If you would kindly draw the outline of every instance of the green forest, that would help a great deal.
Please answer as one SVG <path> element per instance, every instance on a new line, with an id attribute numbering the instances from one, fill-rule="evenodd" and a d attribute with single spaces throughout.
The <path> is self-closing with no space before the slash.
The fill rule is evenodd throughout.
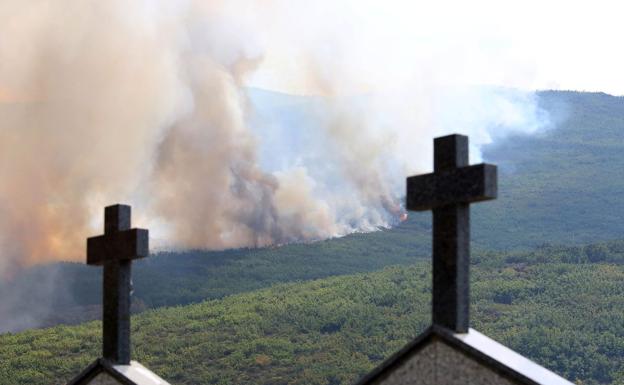
<path id="1" fill-rule="evenodd" d="M 409 220 L 394 228 L 305 244 L 291 244 L 261 249 L 162 251 L 133 265 L 133 357 L 173 384 L 351 384 L 429 325 L 431 213 L 411 213 Z M 538 94 L 541 107 L 549 112 L 554 127 L 530 136 L 516 136 L 483 148 L 483 160 L 499 165 L 499 199 L 474 206 L 472 210 L 472 327 L 580 385 L 624 384 L 624 168 L 624 98 L 598 93 L 560 92 L 546 91 Z M 101 323 L 89 320 L 98 319 L 101 297 L 101 269 L 77 263 L 59 263 L 25 269 L 8 282 L 0 282 L 0 292 L 19 293 L 22 300 L 10 308 L 18 317 L 45 303 L 52 312 L 36 314 L 47 328 L 0 334 L 0 384 L 63 384 L 99 356 Z"/>
<path id="2" fill-rule="evenodd" d="M 482 149 L 484 161 L 499 165 L 499 196 L 497 200 L 475 205 L 472 210 L 472 228 L 473 250 L 528 251 L 544 245 L 581 245 L 622 238 L 624 231 L 624 201 L 621 193 L 624 189 L 624 143 L 621 139 L 624 132 L 624 98 L 598 93 L 544 91 L 537 94 L 539 107 L 548 114 L 551 124 L 541 132 L 531 135 L 516 135 L 489 145 Z M 419 259 L 428 259 L 431 239 L 431 213 L 410 213 L 409 220 L 394 228 L 367 234 L 353 234 L 343 238 L 305 244 L 284 245 L 272 248 L 217 251 L 200 250 L 161 252 L 134 265 L 135 311 L 164 306 L 188 304 L 265 287 L 281 282 L 316 279 L 330 276 L 374 271 L 390 265 L 413 263 Z M 51 326 L 61 323 L 76 323 L 97 318 L 101 295 L 100 269 L 76 263 L 58 263 L 24 270 L 8 283 L 0 281 L 0 292 L 17 293 L 22 300 L 10 308 L 13 315 L 28 314 L 42 303 L 50 304 L 57 311 L 39 315 L 39 326 Z M 275 114 L 304 120 L 305 105 L 313 103 L 305 98 L 276 94 L 285 101 L 275 102 Z"/>
<path id="3" fill-rule="evenodd" d="M 482 149 L 484 161 L 499 165 L 499 196 L 497 200 L 475 205 L 472 209 L 472 237 L 474 250 L 527 251 L 546 245 L 581 245 L 622 238 L 624 231 L 624 156 L 624 97 L 616 97 L 601 93 L 545 91 L 537 93 L 540 108 L 547 112 L 552 125 L 534 135 L 516 135 L 489 145 Z M 431 213 L 410 213 L 409 220 L 394 228 L 370 234 L 355 234 L 342 238 L 307 244 L 296 244 L 270 248 L 217 251 L 198 250 L 162 252 L 135 264 L 135 310 L 192 303 L 256 289 L 280 282 L 315 279 L 335 275 L 374 271 L 390 265 L 412 263 L 429 255 L 431 236 Z M 9 283 L 0 282 L 0 291 L 20 293 L 20 297 L 27 300 L 16 304 L 11 311 L 16 314 L 30 311 L 43 301 L 60 310 L 41 318 L 40 326 L 50 326 L 60 323 L 74 323 L 97 318 L 92 310 L 98 308 L 101 298 L 99 269 L 76 263 L 59 263 L 28 269 L 20 273 Z M 306 97 L 294 98 L 283 95 L 286 100 L 276 104 L 275 114 L 287 116 L 305 113 Z M 49 291 L 53 282 L 55 291 Z"/>
<path id="4" fill-rule="evenodd" d="M 173 384 L 350 384 L 378 364 L 425 328 L 430 319 L 430 263 L 423 260 L 413 265 L 389 267 L 377 272 L 333 277 L 305 282 L 278 284 L 268 288 L 191 305 L 154 309 L 134 316 L 132 321 L 134 357 Z M 544 247 L 528 253 L 475 252 L 472 268 L 472 327 L 579 384 L 624 384 L 624 241 L 566 248 Z M 99 356 L 101 323 L 95 321 L 75 326 L 61 326 L 0 336 L 0 384 L 62 384 Z"/>

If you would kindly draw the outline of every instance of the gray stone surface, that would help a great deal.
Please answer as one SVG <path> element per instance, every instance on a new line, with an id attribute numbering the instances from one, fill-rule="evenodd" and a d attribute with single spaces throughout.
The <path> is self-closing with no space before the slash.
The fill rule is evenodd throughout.
<path id="1" fill-rule="evenodd" d="M 387 377 L 376 382 L 373 384 L 404 385 L 420 384 L 425 385 L 436 385 L 435 380 L 435 364 L 436 348 L 435 344 L 429 344 L 417 353 L 412 356 L 401 365 L 391 372 Z"/>
<path id="2" fill-rule="evenodd" d="M 105 372 L 101 372 L 87 384 L 92 385 L 118 385 L 123 384 Z"/>
<path id="3" fill-rule="evenodd" d="M 387 376 L 374 382 L 375 385 L 463 385 L 467 384 L 476 385 L 516 385 L 519 384 L 503 377 L 488 367 L 483 365 L 460 351 L 456 350 L 439 340 L 434 340 L 422 349 L 411 356 Z"/>
<path id="4" fill-rule="evenodd" d="M 491 368 L 485 366 L 466 355 L 456 350 L 441 342 L 436 342 L 436 374 L 439 384 L 452 385 L 477 384 L 475 385 L 510 385 L 515 383 L 494 372 Z"/>

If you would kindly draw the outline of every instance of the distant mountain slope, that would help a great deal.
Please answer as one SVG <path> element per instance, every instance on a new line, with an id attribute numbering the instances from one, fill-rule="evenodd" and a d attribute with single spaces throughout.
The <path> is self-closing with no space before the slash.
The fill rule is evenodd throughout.
<path id="1" fill-rule="evenodd" d="M 387 268 L 380 272 L 330 278 L 311 282 L 283 284 L 271 288 L 193 305 L 148 311 L 132 318 L 134 357 L 174 384 L 284 384 L 327 385 L 350 384 L 425 328 L 429 321 L 430 281 L 430 263 L 420 261 L 416 266 Z M 505 253 L 477 254 L 473 266 L 472 307 L 473 327 L 572 380 L 586 385 L 622 384 L 624 380 L 624 280 L 624 242 L 578 248 L 543 248 L 529 254 Z M 0 384 L 63 384 L 99 355 L 100 322 L 92 322 L 81 325 L 0 335 Z"/>
<path id="2" fill-rule="evenodd" d="M 549 112 L 555 124 L 552 129 L 537 135 L 512 137 L 485 148 L 483 154 L 486 161 L 498 164 L 501 170 L 499 199 L 494 202 L 474 206 L 474 240 L 484 247 L 502 249 L 526 248 L 545 243 L 558 244 L 578 244 L 620 238 L 624 235 L 624 97 L 615 97 L 601 93 L 589 93 L 549 91 L 539 93 L 539 104 Z"/>
<path id="3" fill-rule="evenodd" d="M 389 265 L 406 264 L 426 257 L 429 253 L 428 235 L 425 228 L 415 233 L 412 229 L 397 228 L 368 234 L 353 234 L 346 237 L 307 244 L 295 244 L 269 248 L 219 251 L 195 251 L 159 253 L 133 264 L 133 278 L 134 284 L 133 307 L 136 312 L 149 308 L 193 303 L 237 293 L 254 290 L 282 282 L 309 280 L 330 276 L 377 270 Z M 58 263 L 26 269 L 9 282 L 0 282 L 0 332 L 22 330 L 26 328 L 51 326 L 61 323 L 75 323 L 99 318 L 99 304 L 101 300 L 101 269 L 76 263 Z"/>
<path id="4" fill-rule="evenodd" d="M 577 244 L 624 238 L 624 98 L 597 93 L 547 91 L 539 93 L 540 103 L 556 124 L 548 131 L 532 136 L 517 136 L 489 146 L 483 150 L 484 160 L 500 165 L 500 195 L 497 201 L 474 205 L 472 232 L 476 249 L 513 250 L 528 250 L 543 244 Z M 138 263 L 135 270 L 135 310 L 167 305 L 186 304 L 265 287 L 274 283 L 315 279 L 333 275 L 372 271 L 394 264 L 407 264 L 419 259 L 428 259 L 430 254 L 430 213 L 413 213 L 407 222 L 393 229 L 369 234 L 357 234 L 321 242 L 255 250 L 237 250 L 218 252 L 193 251 L 160 254 Z M 100 269 L 74 264 L 55 264 L 26 270 L 9 283 L 0 283 L 0 322 L 0 331 L 11 330 L 98 318 L 100 296 Z M 296 120 L 301 120 L 301 105 L 315 103 L 315 99 L 259 91 L 265 103 L 278 109 L 275 114 Z"/>
<path id="5" fill-rule="evenodd" d="M 551 124 L 542 132 L 504 137 L 481 149 L 484 160 L 498 165 L 500 169 L 499 185 L 500 193 L 497 201 L 473 206 L 473 239 L 479 246 L 504 250 L 527 249 L 546 243 L 561 244 L 578 244 L 620 238 L 624 232 L 624 123 L 624 98 L 605 94 L 568 91 L 542 91 L 537 94 L 537 105 L 549 115 Z M 276 132 L 269 132 L 268 138 L 286 138 L 293 127 L 306 127 L 306 131 L 319 122 L 318 116 L 323 116 L 323 104 L 320 97 L 291 96 L 253 88 L 250 93 L 254 103 Z M 412 214 L 411 223 L 427 227 L 430 221 L 430 214 Z M 288 153 L 301 146 L 297 143 L 288 143 Z M 279 148 L 280 143 L 271 143 L 267 148 Z M 280 167 L 267 161 L 266 167 Z"/>

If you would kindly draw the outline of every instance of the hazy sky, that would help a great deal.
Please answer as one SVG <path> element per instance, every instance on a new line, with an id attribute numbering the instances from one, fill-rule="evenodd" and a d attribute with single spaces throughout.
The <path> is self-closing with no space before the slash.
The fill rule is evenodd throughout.
<path id="1" fill-rule="evenodd" d="M 461 1 L 341 0 L 331 1 L 302 2 L 298 1 L 284 2 L 271 10 L 273 22 L 264 29 L 267 35 L 258 37 L 266 45 L 264 62 L 250 83 L 270 88 L 304 92 L 309 91 L 299 75 L 306 54 L 302 51 L 314 46 L 316 57 L 325 56 L 318 61 L 332 63 L 334 72 L 342 65 L 347 76 L 357 80 L 355 88 L 365 88 L 372 85 L 398 85 L 423 78 L 435 77 L 435 82 L 443 84 L 492 84 L 531 89 L 567 89 L 601 91 L 619 95 L 624 94 L 624 51 L 621 46 L 624 33 L 624 3 L 620 1 L 576 1 L 552 0 L 498 1 L 483 0 Z"/>

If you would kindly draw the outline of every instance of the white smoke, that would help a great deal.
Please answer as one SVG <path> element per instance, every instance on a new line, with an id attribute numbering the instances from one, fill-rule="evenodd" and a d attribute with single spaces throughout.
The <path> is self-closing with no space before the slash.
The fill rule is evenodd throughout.
<path id="1" fill-rule="evenodd" d="M 83 258 L 84 238 L 100 231 L 102 207 L 118 201 L 133 204 L 140 224 L 150 227 L 160 244 L 171 247 L 228 248 L 320 239 L 390 226 L 399 220 L 405 175 L 430 169 L 432 137 L 454 131 L 470 135 L 477 159 L 479 147 L 511 132 L 535 132 L 548 122 L 531 93 L 495 88 L 471 87 L 457 75 L 471 56 L 458 43 L 432 37 L 423 17 L 406 20 L 401 15 L 401 2 L 390 3 L 385 25 L 349 0 L 312 2 L 277 0 L 269 1 L 109 1 L 61 0 L 56 2 L 11 0 L 0 3 L 0 273 L 28 264 L 52 260 Z M 272 93 L 250 92 L 248 86 L 263 86 L 306 95 L 271 101 Z M 411 31 L 411 24 L 421 21 L 425 27 Z M 292 120 L 279 118 L 292 112 Z"/>

